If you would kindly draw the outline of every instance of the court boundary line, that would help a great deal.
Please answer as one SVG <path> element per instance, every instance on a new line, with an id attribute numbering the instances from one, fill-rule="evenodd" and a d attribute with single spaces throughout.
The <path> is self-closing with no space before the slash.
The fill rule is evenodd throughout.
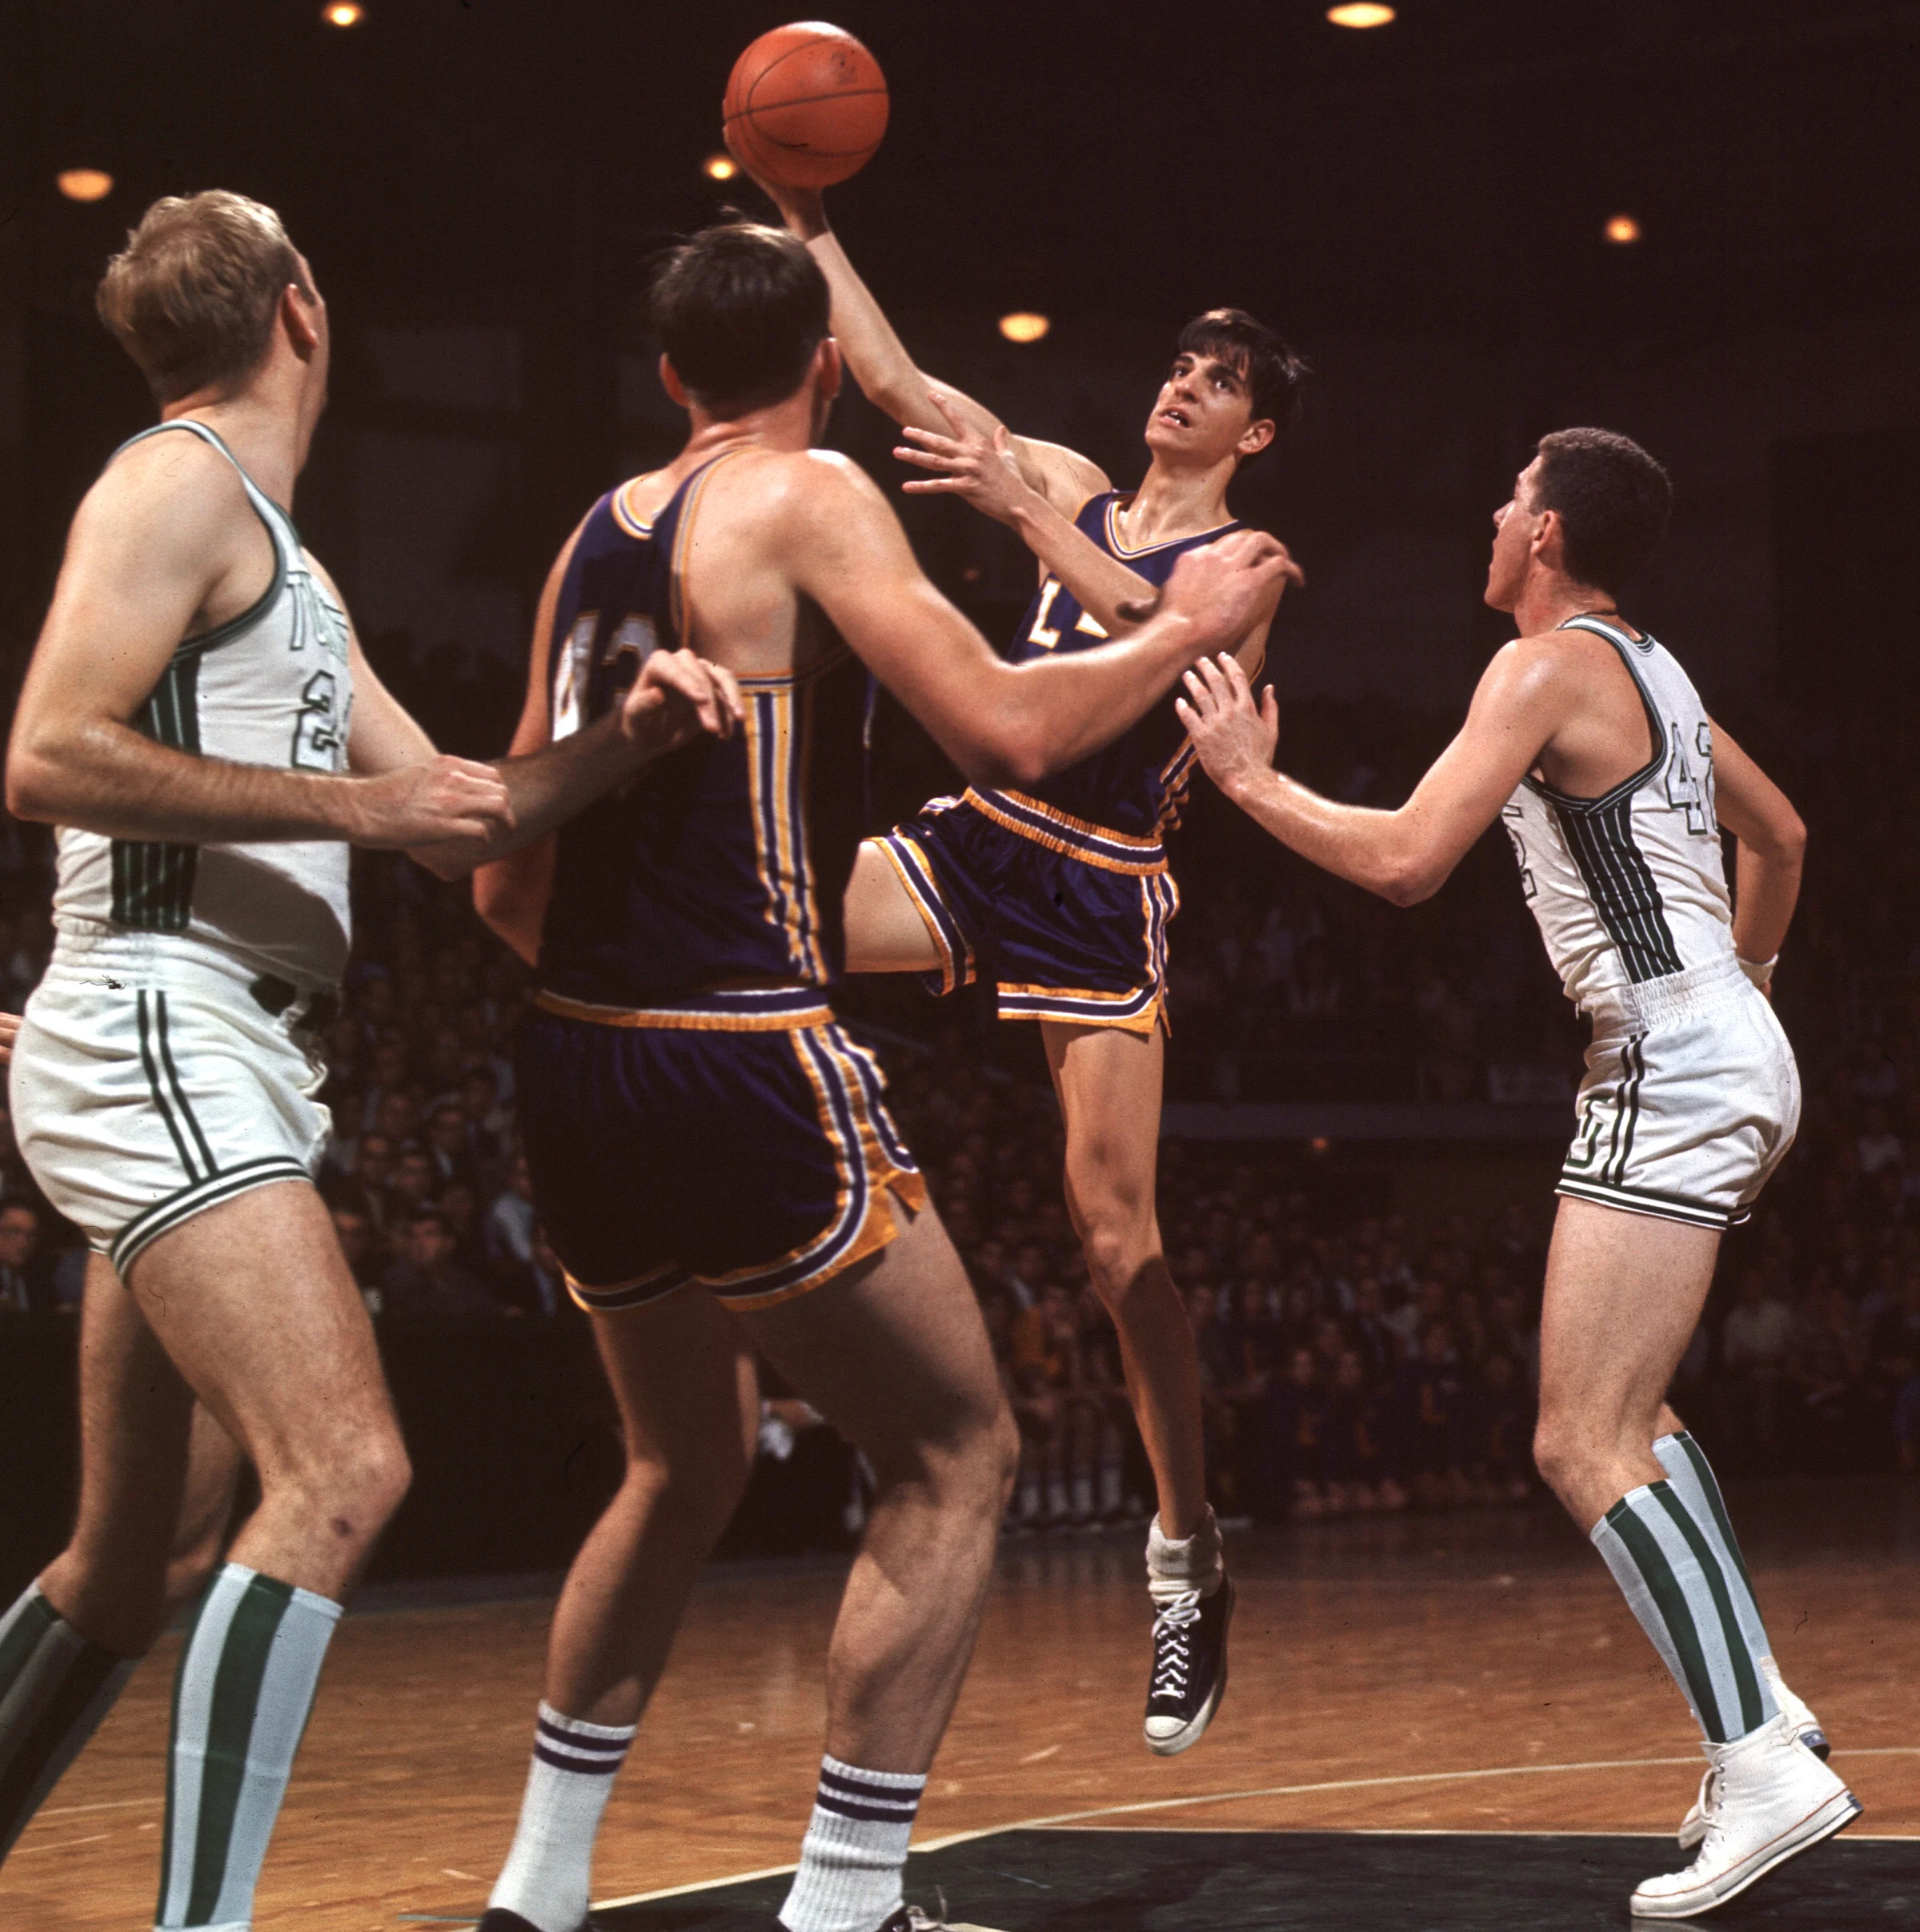
<path id="1" fill-rule="evenodd" d="M 1693 1766 L 1703 1762 L 1698 1756 L 1542 1765 L 1528 1765 L 1393 1775 L 1140 1801 L 1025 1819 L 949 1834 L 912 1845 L 912 1853 L 929 1853 L 1014 1831 L 1059 1829 L 1099 1818 L 1257 1799 L 1438 1782 L 1467 1782 L 1500 1777 L 1577 1774 L 1627 1769 Z M 595 1902 L 593 1911 L 611 1910 L 793 1874 L 798 1865 L 791 1863 Z M 1383 1827 L 1354 1829 L 1353 1835 L 1598 1836 L 1665 1837 L 1665 1834 L 1477 1830 L 1428 1828 L 1403 1833 Z M 1920 1756 L 1920 1746 L 1875 1747 L 1835 1753 L 1835 1757 Z M 1850 1834 L 1857 1842 L 1913 1842 L 1916 1834 Z"/>

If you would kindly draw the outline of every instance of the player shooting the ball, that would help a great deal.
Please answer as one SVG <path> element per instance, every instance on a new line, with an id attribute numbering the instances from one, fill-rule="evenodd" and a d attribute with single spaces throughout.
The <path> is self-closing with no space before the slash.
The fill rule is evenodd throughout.
<path id="1" fill-rule="evenodd" d="M 1177 824 L 1195 760 L 1169 703 L 1158 706 L 1098 752 L 1024 790 L 974 786 L 863 845 L 846 897 L 849 971 L 920 972 L 943 993 L 984 975 L 995 980 L 1000 1018 L 1037 1021 L 1065 1122 L 1065 1195 L 1096 1290 L 1116 1323 L 1130 1397 L 1156 1481 L 1158 1513 L 1149 1530 L 1146 1566 L 1156 1617 L 1144 1741 L 1156 1754 L 1173 1755 L 1200 1740 L 1222 1695 L 1233 1596 L 1205 1484 L 1199 1365 L 1188 1317 L 1164 1260 L 1156 1210 L 1156 1173 L 1163 1079 L 1167 928 L 1179 904 L 1164 840 Z M 1184 327 L 1144 428 L 1150 464 L 1137 490 L 1117 492 L 1096 464 L 1068 447 L 1012 434 L 989 409 L 920 371 L 830 229 L 819 190 L 784 186 L 751 146 L 744 161 L 823 269 L 832 293 L 832 325 L 847 365 L 867 395 L 904 427 L 900 457 L 929 473 L 908 491 L 957 495 L 1019 532 L 1039 561 L 1039 586 L 1008 655 L 1017 663 L 1064 655 L 1132 632 L 1183 554 L 1239 527 L 1226 504 L 1232 479 L 1293 419 L 1305 365 L 1275 333 L 1241 309 L 1209 310 Z M 1284 577 L 1234 648 L 1249 675 L 1257 672 Z"/>

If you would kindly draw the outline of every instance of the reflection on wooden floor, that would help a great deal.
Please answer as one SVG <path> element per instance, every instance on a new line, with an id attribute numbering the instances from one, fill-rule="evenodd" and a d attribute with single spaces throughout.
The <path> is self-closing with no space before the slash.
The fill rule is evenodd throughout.
<path id="1" fill-rule="evenodd" d="M 1690 1720 L 1597 1559 L 1563 1521 L 1545 1509 L 1326 1525 L 1242 1537 L 1230 1546 L 1241 1591 L 1229 1700 L 1210 1737 L 1180 1759 L 1154 1760 L 1138 1742 L 1147 1624 L 1137 1534 L 1011 1545 L 972 1674 L 923 1809 L 920 1838 L 1064 1816 L 1146 1828 L 1670 1831 L 1692 1797 L 1700 1767 Z M 338 1637 L 260 1894 L 259 1931 L 385 1932 L 476 1911 L 511 1836 L 539 1685 L 546 1605 L 510 1601 L 353 1617 Z M 792 1862 L 810 1803 L 822 1730 L 821 1665 L 839 1578 L 832 1570 L 745 1567 L 709 1577 L 609 1810 L 595 1877 L 600 1898 L 622 1898 Z M 1868 1806 L 1859 1833 L 1920 1835 L 1920 1492 L 1886 1483 L 1766 1487 L 1731 1499 L 1782 1666 L 1834 1737 L 1835 1763 Z M 121 1706 L 0 1871 L 0 1924 L 46 1932 L 150 1925 L 167 1699 L 178 1639 L 170 1639 L 137 1674 Z"/>

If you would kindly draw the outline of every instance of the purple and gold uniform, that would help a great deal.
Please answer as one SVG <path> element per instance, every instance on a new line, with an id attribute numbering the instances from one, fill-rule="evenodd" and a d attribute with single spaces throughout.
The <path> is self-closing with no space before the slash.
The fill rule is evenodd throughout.
<path id="1" fill-rule="evenodd" d="M 928 983 L 943 994 L 982 975 L 995 980 L 1000 1018 L 1060 1020 L 1150 1033 L 1164 1021 L 1167 927 L 1180 905 L 1163 841 L 1177 824 L 1196 756 L 1168 697 L 1107 747 L 1026 792 L 977 788 L 932 802 L 880 842 L 932 935 L 944 964 Z M 1108 635 L 1056 576 L 1042 583 L 1007 656 L 1016 663 L 1099 644 Z M 1074 520 L 1082 532 L 1153 585 L 1164 585 L 1181 555 L 1241 527 L 1236 522 L 1193 537 L 1130 551 L 1119 536 L 1115 513 L 1130 499 L 1111 491 L 1091 498 Z"/>
<path id="2" fill-rule="evenodd" d="M 866 675 L 861 663 L 805 605 L 794 674 L 740 679 L 745 723 L 731 740 L 697 738 L 562 828 L 540 948 L 538 996 L 520 1052 L 521 1112 L 536 1205 L 578 1302 L 591 1310 L 627 1309 L 697 1282 L 736 1309 L 767 1307 L 819 1285 L 891 1241 L 897 1227 L 888 1196 L 918 1210 L 924 1184 L 887 1112 L 878 1064 L 835 1023 L 830 996 L 844 966 L 841 901 L 859 841 Z M 728 452 L 692 475 L 651 524 L 633 513 L 630 484 L 601 499 L 586 519 L 564 578 L 551 637 L 553 736 L 564 737 L 616 705 L 650 651 L 685 639 L 682 574 L 703 488 Z"/>

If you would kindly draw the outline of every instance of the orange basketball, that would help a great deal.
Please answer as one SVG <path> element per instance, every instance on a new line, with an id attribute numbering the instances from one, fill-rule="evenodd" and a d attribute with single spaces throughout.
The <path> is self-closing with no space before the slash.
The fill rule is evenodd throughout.
<path id="1" fill-rule="evenodd" d="M 836 26 L 821 22 L 801 22 L 773 29 L 753 42 L 739 58 L 730 76 L 723 103 L 724 139 L 737 158 L 754 174 L 783 186 L 820 188 L 843 181 L 858 171 L 876 150 L 885 131 L 890 110 L 886 82 L 877 62 L 861 42 Z"/>

